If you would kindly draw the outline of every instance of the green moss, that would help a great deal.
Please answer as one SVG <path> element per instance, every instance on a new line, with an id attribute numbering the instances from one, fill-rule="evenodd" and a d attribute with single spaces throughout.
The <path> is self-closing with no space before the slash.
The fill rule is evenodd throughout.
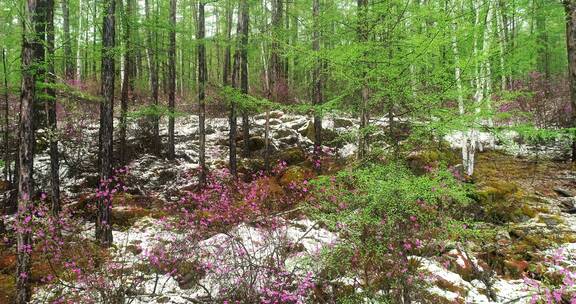
<path id="1" fill-rule="evenodd" d="M 7 275 L 1 274 L 0 277 L 0 303 L 12 303 L 15 297 L 16 293 L 16 284 L 14 275 Z"/>

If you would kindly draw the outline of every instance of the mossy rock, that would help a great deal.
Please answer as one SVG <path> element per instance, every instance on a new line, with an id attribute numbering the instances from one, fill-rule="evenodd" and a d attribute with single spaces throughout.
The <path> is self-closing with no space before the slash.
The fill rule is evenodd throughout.
<path id="1" fill-rule="evenodd" d="M 282 174 L 279 180 L 279 184 L 284 187 L 288 187 L 292 185 L 300 185 L 305 180 L 312 179 L 315 175 L 314 170 L 299 166 L 291 166 Z"/>
<path id="2" fill-rule="evenodd" d="M 238 164 L 238 172 L 240 172 L 246 175 L 249 175 L 265 170 L 265 165 L 263 160 L 261 159 L 252 158 L 250 159 L 241 159 Z"/>
<path id="3" fill-rule="evenodd" d="M 288 166 L 293 165 L 299 164 L 305 161 L 306 157 L 305 153 L 303 149 L 299 147 L 293 147 L 295 148 L 290 148 L 283 150 L 279 152 L 278 153 L 276 157 L 276 162 L 285 161 Z"/>
<path id="4" fill-rule="evenodd" d="M 322 128 L 321 133 L 321 137 L 323 144 L 331 144 L 336 141 L 338 137 L 338 133 L 335 131 L 331 129 L 326 128 Z M 314 125 L 313 123 L 309 123 L 303 134 L 305 136 L 311 141 L 315 141 L 315 132 Z"/>

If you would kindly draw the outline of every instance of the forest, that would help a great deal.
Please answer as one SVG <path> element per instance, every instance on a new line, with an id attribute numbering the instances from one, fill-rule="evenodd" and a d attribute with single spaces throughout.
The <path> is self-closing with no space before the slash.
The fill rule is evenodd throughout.
<path id="1" fill-rule="evenodd" d="M 576 304 L 576 0 L 0 0 L 0 155 L 0 303 L 54 303 L 137 304 L 144 303 L 291 304 L 315 303 L 460 304 L 474 303 Z"/>

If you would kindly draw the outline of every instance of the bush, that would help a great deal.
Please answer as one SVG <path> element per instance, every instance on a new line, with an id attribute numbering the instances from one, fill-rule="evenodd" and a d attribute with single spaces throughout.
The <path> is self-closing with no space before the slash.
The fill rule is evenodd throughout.
<path id="1" fill-rule="evenodd" d="M 396 164 L 387 165 L 370 165 L 363 168 L 342 172 L 334 177 L 322 177 L 312 182 L 315 198 L 309 203 L 311 216 L 339 233 L 341 240 L 335 247 L 325 251 L 323 258 L 326 280 L 333 282 L 343 278 L 353 278 L 355 287 L 346 294 L 339 294 L 338 297 L 354 297 L 353 293 L 361 290 L 365 297 L 394 302 L 409 302 L 413 299 L 425 297 L 418 288 L 424 283 L 424 276 L 418 272 L 419 265 L 411 256 L 427 256 L 435 254 L 443 247 L 442 241 L 451 237 L 451 227 L 461 228 L 462 224 L 452 219 L 451 214 L 455 214 L 467 203 L 466 190 L 447 170 L 441 170 L 422 176 L 414 176 L 406 166 Z"/>

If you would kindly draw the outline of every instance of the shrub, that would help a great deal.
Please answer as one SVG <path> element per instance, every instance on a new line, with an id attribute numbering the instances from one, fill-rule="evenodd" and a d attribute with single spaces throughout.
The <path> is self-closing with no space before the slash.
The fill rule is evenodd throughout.
<path id="1" fill-rule="evenodd" d="M 312 182 L 315 196 L 309 203 L 310 213 L 313 217 L 339 233 L 342 240 L 333 248 L 324 251 L 323 261 L 326 279 L 331 282 L 343 278 L 353 278 L 356 291 L 361 289 L 365 297 L 394 302 L 405 302 L 420 296 L 420 291 L 417 287 L 423 283 L 425 278 L 418 271 L 419 266 L 411 256 L 417 255 L 422 256 L 435 254 L 443 247 L 442 240 L 450 237 L 450 227 L 463 227 L 450 216 L 467 203 L 466 190 L 447 170 L 439 170 L 423 176 L 415 176 L 405 166 L 393 163 L 388 165 L 370 165 L 363 168 L 341 172 L 335 177 L 321 177 Z M 347 294 L 340 297 L 350 297 L 355 295 Z"/>

